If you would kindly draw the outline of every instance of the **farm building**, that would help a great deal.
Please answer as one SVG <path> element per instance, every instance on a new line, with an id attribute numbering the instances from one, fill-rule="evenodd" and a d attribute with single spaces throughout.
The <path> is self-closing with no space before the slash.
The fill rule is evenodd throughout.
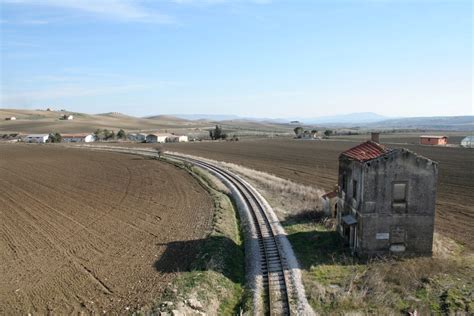
<path id="1" fill-rule="evenodd" d="M 425 145 L 445 145 L 449 142 L 447 141 L 448 137 L 446 136 L 436 136 L 422 135 L 424 136 L 420 136 L 420 144 Z"/>
<path id="2" fill-rule="evenodd" d="M 5 118 L 5 120 L 11 120 L 9 121 L 16 120 L 16 117 L 13 116 Z"/>
<path id="3" fill-rule="evenodd" d="M 27 135 L 24 139 L 24 142 L 31 143 L 44 143 L 49 139 L 49 135 L 47 134 L 29 134 L 31 135 Z"/>
<path id="4" fill-rule="evenodd" d="M 62 141 L 65 142 L 86 142 L 86 143 L 95 141 L 94 135 L 90 134 L 62 134 Z"/>
<path id="5" fill-rule="evenodd" d="M 184 135 L 171 135 L 167 138 L 166 142 L 188 142 L 188 136 Z"/>
<path id="6" fill-rule="evenodd" d="M 431 255 L 434 228 L 435 205 L 438 164 L 406 149 L 391 149 L 373 141 L 367 141 L 340 154 L 339 161 L 339 171 L 338 200 L 336 206 L 337 229 L 354 254 L 364 257 L 386 254 Z"/>
<path id="7" fill-rule="evenodd" d="M 153 133 L 152 134 L 148 134 L 146 137 L 146 142 L 149 143 L 164 143 L 166 142 L 168 137 L 172 135 L 168 134 L 165 134 Z"/>
<path id="8" fill-rule="evenodd" d="M 141 142 L 146 141 L 146 137 L 147 135 L 143 133 L 131 133 L 127 135 L 127 137 L 130 141 L 134 141 Z"/>
<path id="9" fill-rule="evenodd" d="M 460 144 L 462 147 L 469 148 L 474 148 L 474 136 L 467 136 L 462 140 Z"/>
<path id="10" fill-rule="evenodd" d="M 65 114 L 61 116 L 60 119 L 63 120 L 72 120 L 74 119 L 73 115 L 69 115 Z"/>

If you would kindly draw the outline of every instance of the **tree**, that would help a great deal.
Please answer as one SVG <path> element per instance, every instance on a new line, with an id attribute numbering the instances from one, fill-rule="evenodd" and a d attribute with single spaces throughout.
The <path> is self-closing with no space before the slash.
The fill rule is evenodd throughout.
<path id="1" fill-rule="evenodd" d="M 60 133 L 56 132 L 57 133 L 53 133 L 49 134 L 49 141 L 52 143 L 60 143 L 62 141 L 62 137 Z"/>
<path id="2" fill-rule="evenodd" d="M 227 136 L 226 134 L 222 132 L 222 128 L 217 125 L 216 125 L 214 129 L 209 131 L 210 138 L 213 140 L 223 139 L 227 138 Z"/>
<path id="3" fill-rule="evenodd" d="M 103 138 L 103 131 L 101 129 L 97 129 L 94 133 L 94 137 L 96 141 L 98 141 L 103 140 L 104 136 Z"/>
<path id="4" fill-rule="evenodd" d="M 295 128 L 294 129 L 295 134 L 297 137 L 301 137 L 300 136 L 303 132 L 303 128 L 299 126 Z"/>
<path id="5" fill-rule="evenodd" d="M 316 134 L 318 133 L 318 130 L 314 129 L 312 131 L 311 129 L 311 134 L 315 135 Z"/>
<path id="6" fill-rule="evenodd" d="M 331 130 L 325 130 L 324 135 L 328 137 L 333 134 L 333 131 Z"/>
<path id="7" fill-rule="evenodd" d="M 115 133 L 112 131 L 107 130 L 109 129 L 105 129 L 102 131 L 103 137 L 103 139 L 106 140 L 114 139 L 115 137 Z"/>
<path id="8" fill-rule="evenodd" d="M 164 152 L 163 146 L 161 145 L 159 145 L 154 148 L 156 150 L 158 158 L 160 158 Z"/>
<path id="9" fill-rule="evenodd" d="M 117 134 L 117 138 L 120 139 L 126 139 L 126 134 L 124 130 L 122 129 L 120 129 Z"/>

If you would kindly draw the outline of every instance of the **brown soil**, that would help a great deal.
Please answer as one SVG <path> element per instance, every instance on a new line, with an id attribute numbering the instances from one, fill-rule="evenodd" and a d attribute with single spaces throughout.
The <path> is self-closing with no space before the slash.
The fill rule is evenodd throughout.
<path id="1" fill-rule="evenodd" d="M 166 149 L 234 163 L 258 170 L 263 171 L 304 184 L 316 186 L 330 191 L 337 182 L 338 162 L 338 157 L 341 152 L 357 144 L 353 141 L 310 141 L 286 139 L 262 140 L 231 142 L 206 142 L 182 144 L 167 144 Z M 469 248 L 474 249 L 474 189 L 474 150 L 461 148 L 435 147 L 415 145 L 403 145 L 408 149 L 439 162 L 439 169 L 436 226 L 437 231 L 461 242 Z M 395 147 L 400 145 L 391 145 Z"/>
<path id="2" fill-rule="evenodd" d="M 0 314 L 76 314 L 80 312 L 122 314 L 142 307 L 149 308 L 160 297 L 166 285 L 174 279 L 176 272 L 188 269 L 197 252 L 196 241 L 206 236 L 211 224 L 213 207 L 210 197 L 197 181 L 181 170 L 168 164 L 131 155 L 95 152 L 44 145 L 16 145 L 0 145 Z"/>

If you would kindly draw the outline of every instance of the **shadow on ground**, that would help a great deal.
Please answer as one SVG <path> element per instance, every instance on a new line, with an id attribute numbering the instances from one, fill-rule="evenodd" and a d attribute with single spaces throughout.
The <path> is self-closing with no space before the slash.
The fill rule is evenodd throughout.
<path id="1" fill-rule="evenodd" d="M 238 245 L 232 240 L 223 236 L 211 236 L 204 239 L 181 241 L 175 241 L 158 245 L 167 247 L 163 254 L 154 264 L 154 268 L 161 273 L 187 272 L 196 271 L 208 271 L 212 270 L 220 273 L 235 283 L 241 283 L 243 276 L 243 269 L 244 255 L 242 247 Z"/>
<path id="2" fill-rule="evenodd" d="M 351 265 L 359 261 L 359 259 L 352 257 L 348 246 L 343 241 L 338 232 L 335 231 L 335 226 L 334 219 L 327 217 L 322 211 L 307 210 L 288 216 L 280 223 L 289 231 L 288 238 L 298 258 L 299 263 L 303 269 L 308 270 L 313 266 L 322 264 L 327 265 L 335 264 L 340 265 Z"/>

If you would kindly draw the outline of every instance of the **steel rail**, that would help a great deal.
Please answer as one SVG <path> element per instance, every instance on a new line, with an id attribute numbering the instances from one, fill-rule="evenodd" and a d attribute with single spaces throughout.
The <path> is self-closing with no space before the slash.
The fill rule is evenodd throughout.
<path id="1" fill-rule="evenodd" d="M 258 241 L 262 257 L 262 262 L 263 284 L 266 291 L 267 297 L 266 301 L 268 306 L 267 314 L 272 315 L 290 315 L 290 304 L 288 284 L 289 283 L 285 274 L 284 264 L 278 240 L 268 217 L 260 200 L 249 186 L 236 176 L 230 172 L 203 161 L 191 158 L 174 155 L 170 154 L 166 154 L 166 156 L 193 164 L 206 169 L 224 178 L 232 184 L 237 189 L 244 199 L 252 215 L 257 231 Z"/>

